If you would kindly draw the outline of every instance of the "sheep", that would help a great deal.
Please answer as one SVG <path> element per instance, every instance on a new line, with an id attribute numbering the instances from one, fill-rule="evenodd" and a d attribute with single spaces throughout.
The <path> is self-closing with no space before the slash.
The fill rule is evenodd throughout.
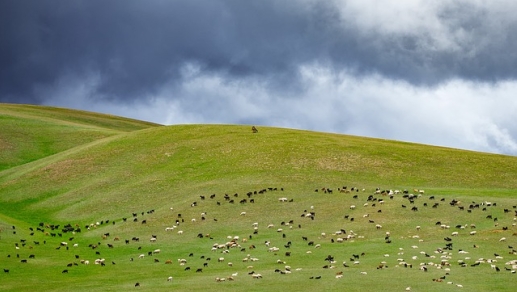
<path id="1" fill-rule="evenodd" d="M 173 279 L 172 275 L 171 277 L 170 275 L 167 279 L 168 282 L 171 282 Z"/>
<path id="2" fill-rule="evenodd" d="M 257 279 L 261 279 L 262 277 L 262 275 L 258 273 L 253 273 L 252 276 L 252 278 Z"/>

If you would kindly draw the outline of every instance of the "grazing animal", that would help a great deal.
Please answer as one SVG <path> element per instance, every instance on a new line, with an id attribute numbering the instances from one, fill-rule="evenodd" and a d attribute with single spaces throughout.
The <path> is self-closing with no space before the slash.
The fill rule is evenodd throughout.
<path id="1" fill-rule="evenodd" d="M 257 279 L 261 279 L 262 277 L 262 275 L 258 273 L 254 273 L 253 275 L 252 273 L 252 278 Z"/>

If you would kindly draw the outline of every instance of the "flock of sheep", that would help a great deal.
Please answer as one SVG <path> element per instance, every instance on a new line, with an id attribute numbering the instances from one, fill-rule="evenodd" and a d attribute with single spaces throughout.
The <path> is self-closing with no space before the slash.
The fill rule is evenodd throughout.
<path id="1" fill-rule="evenodd" d="M 414 269 L 425 273 L 433 269 L 442 271 L 442 276 L 433 278 L 432 282 L 444 282 L 461 288 L 466 284 L 448 280 L 454 269 L 484 267 L 493 272 L 515 274 L 517 270 L 517 250 L 513 247 L 517 242 L 517 205 L 500 206 L 495 202 L 462 202 L 428 195 L 422 190 L 403 191 L 377 189 L 369 193 L 363 189 L 343 187 L 334 190 L 330 188 L 319 188 L 312 191 L 315 196 L 332 195 L 336 203 L 345 202 L 342 217 L 335 218 L 338 229 L 314 231 L 319 225 L 320 215 L 325 212 L 305 201 L 307 207 L 294 214 L 284 214 L 289 220 L 274 222 L 260 214 L 251 214 L 241 206 L 266 201 L 270 204 L 292 204 L 296 199 L 285 196 L 282 188 L 268 188 L 249 192 L 244 195 L 201 196 L 188 205 L 135 213 L 120 220 L 107 220 L 86 224 L 53 224 L 42 222 L 38 225 L 23 231 L 14 226 L 0 230 L 12 233 L 12 250 L 1 253 L 12 262 L 20 262 L 3 268 L 6 275 L 14 269 L 23 269 L 33 258 L 46 256 L 38 253 L 38 246 L 53 244 L 56 250 L 72 250 L 75 255 L 60 273 L 71 274 L 75 266 L 92 264 L 101 266 L 116 265 L 115 260 L 103 258 L 104 254 L 122 245 L 135 245 L 134 251 L 127 255 L 127 261 L 134 262 L 151 258 L 155 263 L 176 266 L 175 273 L 193 271 L 201 275 L 215 265 L 225 265 L 228 272 L 214 277 L 216 283 L 235 281 L 244 275 L 259 280 L 272 274 L 285 275 L 311 270 L 308 280 L 318 280 L 324 276 L 316 271 L 333 271 L 334 279 L 340 279 L 349 271 L 354 271 L 361 277 L 376 270 L 391 269 Z M 412 216 L 427 209 L 442 209 L 446 212 L 465 212 L 477 217 L 470 222 L 445 222 L 437 218 L 423 226 L 421 222 L 403 234 L 397 234 L 385 228 L 381 219 L 388 204 L 403 217 Z M 399 247 L 396 253 L 384 253 L 373 261 L 368 253 L 349 253 L 344 249 L 328 248 L 332 245 L 343 245 L 371 240 L 382 240 L 382 244 L 393 246 L 401 237 L 413 243 L 410 247 Z M 137 224 L 149 226 L 150 234 L 124 238 L 116 234 L 104 232 L 100 238 L 85 248 L 75 243 L 77 237 L 111 226 L 115 230 L 121 224 Z M 490 232 L 500 233 L 500 249 L 493 251 L 485 251 L 486 257 L 472 258 L 470 251 L 484 248 L 476 238 L 488 230 L 480 230 L 474 222 L 490 220 Z M 186 256 L 175 259 L 171 258 L 173 244 L 163 239 L 173 236 L 189 237 L 191 241 L 201 240 L 206 250 L 191 252 Z M 249 228 L 222 236 L 203 231 L 198 222 L 218 222 L 230 227 L 233 221 L 250 220 Z M 205 204 L 220 206 L 224 204 L 233 204 L 236 217 L 226 216 L 227 222 L 221 222 L 221 218 L 211 218 L 202 209 Z M 308 257 L 321 251 L 327 255 L 321 259 L 321 267 L 292 266 L 289 261 L 296 257 Z M 420 249 L 419 244 L 429 241 L 422 229 L 432 229 L 443 239 L 431 249 Z M 152 224 L 159 217 L 173 218 L 167 226 Z M 92 258 L 77 255 L 81 249 L 87 248 Z M 469 237 L 469 240 L 456 244 L 457 237 Z M 171 282 L 175 279 L 174 275 L 167 275 L 164 280 Z M 144 280 L 138 280 L 134 286 L 138 287 L 144 284 Z M 143 252 L 142 246 L 148 247 L 148 252 Z M 188 218 L 186 214 L 200 214 Z M 272 262 L 276 268 L 270 269 Z M 497 217 L 493 214 L 503 214 Z"/>

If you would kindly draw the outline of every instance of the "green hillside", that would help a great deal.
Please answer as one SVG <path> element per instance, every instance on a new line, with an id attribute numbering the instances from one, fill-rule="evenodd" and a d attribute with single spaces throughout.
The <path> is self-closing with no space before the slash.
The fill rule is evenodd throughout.
<path id="1" fill-rule="evenodd" d="M 274 290 L 307 291 L 311 289 L 363 291 L 367 290 L 402 291 L 409 287 L 415 291 L 457 291 L 462 286 L 471 291 L 512 291 L 516 268 L 506 262 L 517 259 L 517 229 L 514 218 L 517 214 L 517 157 L 498 155 L 378 139 L 269 127 L 258 127 L 259 133 L 253 133 L 248 125 L 189 125 L 161 126 L 105 115 L 33 106 L 18 106 L 6 109 L 0 106 L 2 128 L 19 129 L 2 131 L 1 143 L 19 151 L 0 156 L 0 238 L 0 267 L 8 271 L 0 275 L 0 290 L 19 291 L 32 289 L 36 284 L 41 290 L 64 291 L 177 290 L 186 291 L 210 289 L 268 291 Z M 40 126 L 40 130 L 28 131 L 24 125 Z M 94 265 L 95 259 L 105 259 L 105 265 Z M 35 142 L 49 147 L 30 147 Z M 455 248 L 443 250 L 449 242 Z M 186 259 L 187 264 L 181 265 L 178 259 Z M 330 254 L 335 261 L 325 260 Z M 68 224 L 72 230 L 62 230 Z"/>
<path id="2" fill-rule="evenodd" d="M 158 126 L 154 124 L 125 118 L 82 111 L 51 107 L 10 104 L 0 104 L 0 148 L 0 171 L 6 169 L 45 157 L 87 143 L 113 135 Z"/>

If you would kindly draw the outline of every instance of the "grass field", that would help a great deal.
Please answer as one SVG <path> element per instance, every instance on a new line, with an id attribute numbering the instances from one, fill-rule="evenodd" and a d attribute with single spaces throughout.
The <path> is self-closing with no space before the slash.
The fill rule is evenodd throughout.
<path id="1" fill-rule="evenodd" d="M 469 291 L 512 291 L 517 280 L 516 267 L 506 263 L 517 259 L 516 213 L 517 161 L 515 157 L 371 138 L 258 126 L 259 133 L 253 134 L 249 125 L 186 125 L 164 126 L 111 116 L 59 108 L 0 104 L 0 269 L 0 291 L 68 291 L 175 290 L 186 291 L 216 289 L 232 291 L 307 291 L 312 290 L 387 291 L 457 291 L 463 288 Z M 62 231 L 68 223 L 76 232 Z M 104 265 L 94 263 L 96 259 L 105 259 Z M 377 188 L 395 193 L 376 193 Z M 251 272 L 263 275 L 258 279 L 252 277 Z M 186 265 L 180 265 L 178 259 L 186 259 Z M 216 277 L 228 279 L 216 283 Z M 330 254 L 335 261 L 325 260 Z"/>

